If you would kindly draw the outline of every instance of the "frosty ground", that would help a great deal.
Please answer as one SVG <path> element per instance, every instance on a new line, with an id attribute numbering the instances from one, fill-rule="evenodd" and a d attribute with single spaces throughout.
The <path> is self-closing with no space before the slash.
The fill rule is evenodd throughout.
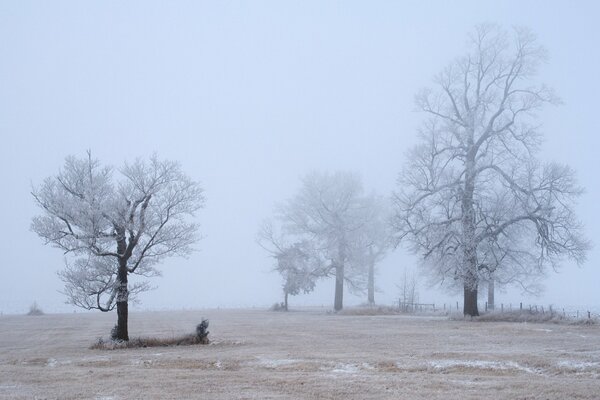
<path id="1" fill-rule="evenodd" d="M 180 399 L 191 398 L 214 399 L 417 399 L 596 399 L 600 398 L 600 330 L 599 326 L 458 321 L 442 317 L 337 315 L 321 310 L 307 310 L 285 313 L 251 310 L 205 310 L 193 311 L 130 313 L 130 335 L 169 337 L 192 332 L 203 316 L 210 319 L 210 345 L 110 350 L 90 350 L 89 346 L 108 333 L 116 316 L 99 313 L 0 317 L 0 399 Z"/>

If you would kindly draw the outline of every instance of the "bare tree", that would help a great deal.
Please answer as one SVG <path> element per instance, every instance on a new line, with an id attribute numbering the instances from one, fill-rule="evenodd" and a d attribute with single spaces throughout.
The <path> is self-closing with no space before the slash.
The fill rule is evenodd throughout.
<path id="1" fill-rule="evenodd" d="M 275 270 L 280 273 L 283 279 L 283 290 L 284 296 L 283 309 L 288 312 L 289 306 L 288 296 L 293 296 L 303 293 L 307 294 L 313 291 L 318 280 L 327 275 L 327 268 L 318 251 L 313 248 L 313 243 L 307 240 L 303 240 L 299 242 L 291 243 L 285 241 L 290 238 L 280 233 L 276 234 L 271 223 L 266 221 L 258 235 L 258 242 L 275 260 Z"/>
<path id="2" fill-rule="evenodd" d="M 362 241 L 357 238 L 370 219 L 373 211 L 369 204 L 369 200 L 363 193 L 362 183 L 356 175 L 346 172 L 327 174 L 314 172 L 304 177 L 300 191 L 277 210 L 276 217 L 281 225 L 281 230 L 286 237 L 288 242 L 293 244 L 310 243 L 310 247 L 324 266 L 323 275 L 335 275 L 335 283 L 334 310 L 341 310 L 343 306 L 343 292 L 345 283 L 350 289 L 361 290 L 366 265 L 352 257 L 357 253 L 355 246 Z"/>
<path id="3" fill-rule="evenodd" d="M 582 263 L 589 245 L 582 235 L 582 226 L 575 216 L 572 204 L 582 191 L 576 184 L 573 171 L 568 167 L 554 163 L 542 164 L 534 159 L 541 140 L 534 114 L 545 104 L 559 102 L 551 89 L 534 81 L 540 63 L 545 60 L 546 53 L 528 30 L 517 28 L 510 34 L 495 26 L 485 25 L 477 28 L 469 38 L 470 51 L 447 67 L 435 79 L 436 89 L 426 89 L 417 96 L 417 106 L 429 116 L 420 132 L 421 143 L 412 150 L 407 164 L 398 181 L 399 189 L 394 195 L 396 212 L 394 223 L 398 241 L 406 241 L 414 252 L 420 254 L 429 271 L 442 282 L 449 278 L 462 286 L 464 293 L 464 314 L 473 316 L 478 315 L 477 298 L 479 283 L 493 277 L 496 283 L 518 283 L 526 288 L 529 281 L 542 275 L 548 266 L 556 267 L 564 255 Z"/>
<path id="4" fill-rule="evenodd" d="M 372 195 L 365 198 L 366 209 L 369 216 L 366 220 L 364 226 L 354 235 L 356 242 L 353 246 L 353 254 L 350 261 L 360 265 L 354 269 L 360 272 L 367 271 L 367 279 L 366 283 L 367 301 L 369 305 L 375 305 L 375 285 L 376 265 L 386 257 L 389 251 L 393 246 L 392 237 L 392 233 L 389 222 L 390 218 L 390 205 L 388 200 Z M 361 269 L 360 264 L 364 265 Z"/>
<path id="5" fill-rule="evenodd" d="M 418 284 L 417 277 L 414 271 L 409 271 L 405 267 L 401 283 L 397 287 L 400 293 L 400 311 L 405 312 L 414 312 L 416 305 L 419 301 Z"/>
<path id="6" fill-rule="evenodd" d="M 128 302 L 131 296 L 150 287 L 144 282 L 129 286 L 127 277 L 132 274 L 150 277 L 160 274 L 154 267 L 165 257 L 176 255 L 187 256 L 192 250 L 192 245 L 198 238 L 198 225 L 190 219 L 205 204 L 201 187 L 184 174 L 177 163 L 159 160 L 155 155 L 147 162 L 138 160 L 119 169 L 119 179 L 114 181 L 112 168 L 103 166 L 88 153 L 86 158 L 67 157 L 64 166 L 57 176 L 47 178 L 42 185 L 33 189 L 32 194 L 43 213 L 33 219 L 32 228 L 45 242 L 62 250 L 71 261 L 60 275 L 65 284 L 65 292 L 71 304 L 88 309 L 96 309 L 106 312 L 117 308 L 117 323 L 115 339 L 128 340 Z"/>

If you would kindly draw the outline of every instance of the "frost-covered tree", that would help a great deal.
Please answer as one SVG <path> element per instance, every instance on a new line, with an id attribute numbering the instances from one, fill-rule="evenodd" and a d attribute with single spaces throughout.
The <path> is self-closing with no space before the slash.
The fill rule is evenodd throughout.
<path id="1" fill-rule="evenodd" d="M 343 292 L 345 283 L 352 289 L 361 289 L 365 274 L 365 264 L 355 256 L 358 254 L 356 246 L 364 242 L 359 238 L 372 216 L 373 211 L 369 197 L 364 194 L 361 180 L 354 174 L 347 172 L 325 173 L 313 172 L 302 178 L 302 185 L 298 193 L 277 209 L 276 218 L 288 243 L 295 245 L 308 243 L 312 253 L 311 259 L 319 260 L 321 275 L 335 276 L 334 310 L 341 310 L 343 306 Z"/>
<path id="2" fill-rule="evenodd" d="M 32 191 L 36 204 L 42 209 L 42 214 L 33 218 L 32 228 L 45 242 L 62 250 L 66 254 L 67 268 L 59 274 L 65 284 L 65 292 L 71 304 L 87 309 L 96 309 L 106 312 L 117 308 L 117 323 L 115 338 L 128 341 L 128 303 L 132 295 L 149 288 L 146 281 L 129 286 L 128 279 L 130 274 L 150 277 L 160 274 L 154 267 L 167 256 L 187 256 L 192 250 L 192 244 L 198 240 L 198 224 L 193 221 L 194 214 L 204 205 L 203 191 L 199 185 L 182 172 L 179 163 L 161 160 L 154 156 L 147 161 L 138 160 L 117 170 L 103 166 L 88 153 L 86 158 L 67 157 L 64 166 L 57 175 L 48 178 Z"/>
<path id="3" fill-rule="evenodd" d="M 266 222 L 259 233 L 258 242 L 264 249 L 268 251 L 275 261 L 275 265 L 274 269 L 283 277 L 284 310 L 288 312 L 289 306 L 289 295 L 294 296 L 302 293 L 307 294 L 313 291 L 318 280 L 327 275 L 327 268 L 318 251 L 313 248 L 313 244 L 309 241 L 303 240 L 299 242 L 291 243 L 287 242 L 288 237 L 280 233 L 276 235 L 271 223 Z"/>
<path id="4" fill-rule="evenodd" d="M 363 260 L 367 267 L 367 298 L 368 304 L 375 305 L 375 282 L 376 268 L 377 264 L 383 260 L 393 246 L 392 237 L 392 233 L 389 222 L 390 218 L 390 204 L 382 198 L 372 196 L 370 199 L 370 216 L 365 226 L 361 231 L 361 247 L 364 255 Z"/>
<path id="5" fill-rule="evenodd" d="M 421 142 L 409 153 L 409 160 L 398 180 L 398 189 L 394 196 L 396 213 L 394 220 L 397 240 L 404 241 L 420 256 L 431 274 L 437 281 L 452 281 L 461 286 L 464 293 L 464 314 L 473 316 L 478 315 L 477 296 L 480 283 L 491 280 L 505 284 L 518 283 L 525 287 L 542 275 L 549 266 L 555 268 L 565 255 L 581 263 L 589 246 L 582 233 L 582 226 L 575 216 L 573 205 L 581 191 L 570 168 L 556 163 L 541 164 L 535 157 L 541 143 L 535 114 L 543 105 L 558 101 L 551 89 L 535 82 L 539 64 L 545 60 L 546 52 L 527 29 L 517 28 L 509 33 L 496 26 L 484 25 L 477 28 L 469 38 L 469 52 L 452 63 L 435 78 L 435 89 L 424 89 L 417 97 L 417 106 L 428 115 L 420 132 Z"/>

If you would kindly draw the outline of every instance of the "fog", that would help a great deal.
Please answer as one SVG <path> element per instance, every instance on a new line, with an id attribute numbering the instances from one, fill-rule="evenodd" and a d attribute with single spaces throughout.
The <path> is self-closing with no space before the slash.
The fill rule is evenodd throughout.
<path id="1" fill-rule="evenodd" d="M 57 272 L 65 266 L 62 252 L 46 245 L 30 230 L 31 217 L 40 213 L 30 194 L 32 186 L 57 173 L 67 155 L 83 156 L 88 149 L 104 163 L 114 165 L 156 153 L 163 158 L 180 161 L 183 170 L 204 187 L 207 205 L 198 215 L 203 238 L 190 258 L 170 258 L 159 267 L 164 276 L 151 280 L 156 289 L 141 296 L 136 310 L 223 307 L 266 307 L 282 299 L 281 277 L 273 271 L 273 260 L 255 241 L 262 221 L 272 216 L 276 204 L 294 195 L 300 185 L 300 177 L 310 171 L 350 170 L 359 173 L 367 190 L 390 196 L 408 150 L 417 140 L 416 132 L 425 115 L 415 112 L 414 96 L 420 88 L 431 85 L 433 76 L 465 50 L 466 35 L 480 22 L 495 22 L 505 27 L 521 24 L 532 29 L 551 57 L 541 69 L 540 80 L 554 88 L 564 104 L 546 107 L 539 115 L 545 140 L 540 158 L 567 163 L 577 171 L 579 183 L 587 190 L 576 207 L 588 238 L 595 242 L 600 235 L 600 219 L 597 206 L 600 195 L 597 154 L 600 147 L 598 109 L 600 58 L 598 16 L 600 8 L 595 2 L 369 2 L 180 2 L 170 7 L 160 2 L 0 2 L 0 160 L 2 227 L 0 246 L 0 312 L 23 314 L 34 300 L 47 312 L 70 312 L 76 308 L 66 304 Z M 544 292 L 537 298 L 512 289 L 496 294 L 496 303 L 527 303 L 600 307 L 599 249 L 595 245 L 582 267 L 566 262 L 558 272 L 547 275 Z M 400 247 L 379 265 L 377 303 L 395 303 L 404 268 L 417 269 L 417 258 Z M 290 298 L 290 305 L 333 305 L 334 279 L 320 282 L 315 293 Z M 428 285 L 422 277 L 419 290 L 421 302 L 453 304 L 462 297 Z M 366 296 L 348 296 L 346 305 L 364 303 Z"/>

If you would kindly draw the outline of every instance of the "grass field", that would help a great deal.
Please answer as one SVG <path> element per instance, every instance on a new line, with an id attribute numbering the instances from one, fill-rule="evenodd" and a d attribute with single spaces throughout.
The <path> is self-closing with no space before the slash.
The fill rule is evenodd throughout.
<path id="1" fill-rule="evenodd" d="M 100 313 L 33 316 L 4 316 L 0 318 L 0 399 L 392 399 L 600 399 L 600 327 L 594 326 L 492 322 L 453 321 L 443 317 L 430 317 L 337 315 L 318 310 L 283 313 L 251 310 L 206 310 L 196 311 L 137 313 L 130 314 L 130 335 L 168 337 L 192 332 L 202 317 L 210 318 L 210 345 L 108 350 L 88 349 L 101 336 L 107 337 L 117 317 Z"/>

